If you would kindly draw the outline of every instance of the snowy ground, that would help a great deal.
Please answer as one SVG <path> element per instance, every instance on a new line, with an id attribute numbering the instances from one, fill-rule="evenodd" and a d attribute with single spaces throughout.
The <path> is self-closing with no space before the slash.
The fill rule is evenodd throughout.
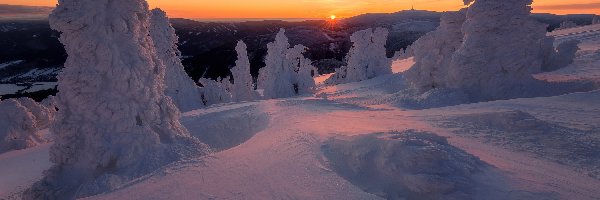
<path id="1" fill-rule="evenodd" d="M 181 121 L 195 137 L 201 138 L 216 151 L 209 156 L 173 164 L 113 192 L 96 196 L 89 199 L 372 199 L 409 197 L 423 199 L 600 199 L 600 90 L 552 97 L 518 99 L 417 110 L 413 110 L 389 103 L 393 93 L 407 87 L 400 73 L 361 82 L 320 88 L 316 97 L 309 97 L 225 104 L 185 113 Z M 9 198 L 41 175 L 41 171 L 49 166 L 47 159 L 48 144 L 32 149 L 0 154 L 0 199 Z M 599 39 L 587 37 L 590 32 L 589 27 L 570 30 L 562 34 L 584 40 L 577 63 L 556 72 L 537 75 L 541 79 L 560 81 L 599 81 L 600 69 L 600 52 L 590 50 Z M 409 68 L 413 61 L 408 59 L 394 62 L 394 72 L 401 72 Z M 399 188 L 400 194 L 391 194 L 388 188 Z M 447 143 L 442 139 L 427 134 L 433 134 L 447 138 Z M 432 170 L 444 171 L 438 177 Z M 380 169 L 380 171 L 365 171 L 365 169 Z"/>

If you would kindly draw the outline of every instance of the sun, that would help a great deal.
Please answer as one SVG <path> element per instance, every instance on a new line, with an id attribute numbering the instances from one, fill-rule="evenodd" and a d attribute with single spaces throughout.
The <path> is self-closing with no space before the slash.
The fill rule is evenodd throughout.
<path id="1" fill-rule="evenodd" d="M 331 15 L 330 18 L 331 20 L 335 20 L 337 17 L 335 15 Z"/>

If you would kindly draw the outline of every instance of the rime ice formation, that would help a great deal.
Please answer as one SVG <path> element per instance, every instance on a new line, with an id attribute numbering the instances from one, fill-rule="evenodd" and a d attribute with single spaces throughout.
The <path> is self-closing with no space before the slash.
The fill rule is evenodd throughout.
<path id="1" fill-rule="evenodd" d="M 258 98 L 257 94 L 254 89 L 253 79 L 251 75 L 249 59 L 247 53 L 247 46 L 242 40 L 237 43 L 236 49 L 238 56 L 235 67 L 230 70 L 233 76 L 234 82 L 231 88 L 232 101 L 236 102 L 243 101 L 249 101 L 254 100 Z"/>
<path id="2" fill-rule="evenodd" d="M 12 99 L 0 101 L 0 153 L 2 153 L 13 150 L 19 150 L 36 146 L 40 143 L 47 142 L 37 131 L 48 126 L 52 117 L 49 112 L 46 112 L 46 109 L 32 100 L 27 98 L 23 98 L 21 99 Z"/>
<path id="3" fill-rule="evenodd" d="M 547 72 L 557 70 L 561 68 L 565 67 L 573 63 L 577 52 L 580 48 L 578 46 L 580 42 L 579 40 L 569 40 L 559 44 L 556 49 L 556 52 L 553 51 L 546 61 L 542 67 L 542 71 Z"/>
<path id="4" fill-rule="evenodd" d="M 424 91 L 442 87 L 447 87 L 446 82 L 450 62 L 454 53 L 462 45 L 463 34 L 460 29 L 466 18 L 466 8 L 456 12 L 444 12 L 441 17 L 441 21 L 439 26 L 436 30 L 425 35 L 413 43 L 412 48 L 414 56 L 415 65 L 407 72 L 407 79 L 410 80 L 417 89 Z"/>
<path id="5" fill-rule="evenodd" d="M 189 135 L 179 121 L 180 114 L 170 98 L 164 95 L 165 67 L 158 57 L 149 32 L 149 22 L 150 14 L 147 3 L 143 0 L 61 0 L 49 18 L 51 27 L 61 32 L 60 41 L 64 44 L 68 57 L 63 71 L 59 78 L 59 93 L 57 97 L 57 105 L 59 109 L 56 120 L 51 130 L 55 137 L 55 142 L 50 151 L 51 162 L 55 165 L 45 172 L 45 177 L 34 185 L 24 193 L 24 199 L 69 199 L 85 197 L 112 190 L 123 184 L 175 161 L 205 154 L 208 147 Z"/>
<path id="6" fill-rule="evenodd" d="M 336 73 L 324 82 L 331 85 L 362 81 L 378 76 L 392 73 L 391 66 L 392 60 L 386 57 L 386 51 L 385 46 L 387 41 L 387 37 L 389 33 L 387 29 L 381 28 L 373 29 L 368 29 L 356 32 L 351 37 L 351 41 L 353 45 L 349 52 L 347 66 L 336 69 Z"/>
<path id="7" fill-rule="evenodd" d="M 54 119 L 56 112 L 56 111 L 55 107 L 51 105 L 47 106 L 41 104 L 36 102 L 32 99 L 28 98 L 19 98 L 18 101 L 20 104 L 27 108 L 30 113 L 34 115 L 36 124 L 36 129 L 39 130 L 49 128 Z"/>
<path id="8" fill-rule="evenodd" d="M 401 60 L 409 58 L 413 56 L 413 51 L 411 46 L 409 44 L 409 46 L 396 52 L 395 52 L 394 56 L 391 60 L 393 61 L 397 60 Z"/>
<path id="9" fill-rule="evenodd" d="M 315 85 L 313 77 L 317 70 L 311 65 L 311 61 L 303 56 L 307 48 L 299 44 L 292 48 L 291 49 L 288 39 L 285 35 L 285 30 L 281 29 L 274 42 L 268 44 L 268 51 L 266 59 L 266 66 L 260 70 L 258 82 L 259 88 L 264 89 L 263 97 L 267 99 L 291 97 L 298 95 L 312 93 L 314 89 Z"/>
<path id="10" fill-rule="evenodd" d="M 571 21 L 565 21 L 561 23 L 558 29 L 559 30 L 563 29 L 567 29 L 577 27 L 577 24 L 575 22 Z"/>
<path id="11" fill-rule="evenodd" d="M 228 78 L 226 79 L 214 80 L 202 78 L 198 81 L 204 86 L 200 88 L 202 101 L 205 106 L 208 106 L 216 104 L 231 102 L 232 97 L 229 91 L 232 86 L 228 80 Z"/>
<path id="12" fill-rule="evenodd" d="M 557 53 L 552 47 L 553 39 L 546 36 L 546 25 L 538 22 L 530 16 L 530 0 L 477 0 L 464 3 L 472 3 L 468 9 L 457 12 L 444 14 L 441 25 L 437 30 L 418 40 L 413 46 L 416 64 L 408 73 L 407 77 L 412 83 L 414 87 L 422 92 L 437 88 L 449 88 L 463 90 L 473 101 L 481 101 L 503 99 L 527 95 L 531 95 L 531 86 L 540 84 L 533 79 L 532 74 L 542 72 L 545 63 L 554 59 L 564 59 L 569 60 L 570 55 L 566 55 L 566 46 L 561 48 L 564 53 Z"/>
<path id="13" fill-rule="evenodd" d="M 176 106 L 183 112 L 194 110 L 203 107 L 199 93 L 199 89 L 191 78 L 186 73 L 179 57 L 181 54 L 177 48 L 178 38 L 173 27 L 171 25 L 165 12 L 159 9 L 153 9 L 150 21 L 150 34 L 154 43 L 159 59 L 163 62 L 166 67 L 165 83 L 166 87 L 165 92 L 167 96 L 171 97 Z"/>

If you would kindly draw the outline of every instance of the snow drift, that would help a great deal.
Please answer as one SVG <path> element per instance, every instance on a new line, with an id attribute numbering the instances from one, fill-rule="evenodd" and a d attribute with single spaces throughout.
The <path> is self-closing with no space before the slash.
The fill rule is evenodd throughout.
<path id="1" fill-rule="evenodd" d="M 346 83 L 357 82 L 392 73 L 391 66 L 392 60 L 386 57 L 386 51 L 385 46 L 387 39 L 389 33 L 387 29 L 381 28 L 374 29 L 368 29 L 356 32 L 351 37 L 351 41 L 353 45 L 350 50 L 347 57 L 348 63 L 347 65 L 337 69 L 335 73 L 330 78 L 325 81 L 325 84 L 334 85 Z"/>
<path id="2" fill-rule="evenodd" d="M 165 12 L 159 9 L 153 9 L 150 20 L 150 34 L 158 55 L 158 57 L 164 64 L 166 68 L 165 82 L 166 86 L 165 91 L 166 95 L 172 98 L 174 104 L 183 112 L 194 110 L 203 107 L 202 101 L 200 96 L 199 89 L 191 78 L 186 73 L 179 57 L 181 54 L 177 47 L 178 39 L 174 29 L 171 25 Z"/>
<path id="3" fill-rule="evenodd" d="M 340 139 L 334 138 L 326 142 L 322 148 L 331 165 L 343 177 L 366 191 L 388 199 L 469 199 L 471 193 L 478 186 L 474 179 L 473 175 L 482 170 L 486 165 L 477 158 L 453 146 L 449 145 L 446 139 L 434 134 L 411 131 L 363 135 Z"/>
<path id="4" fill-rule="evenodd" d="M 64 45 L 68 55 L 64 70 L 59 78 L 59 93 L 56 101 L 59 108 L 56 121 L 51 131 L 55 134 L 55 142 L 50 151 L 51 162 L 55 165 L 45 173 L 45 177 L 24 193 L 24 199 L 69 199 L 85 197 L 114 189 L 119 186 L 174 161 L 204 154 L 207 146 L 191 136 L 179 121 L 180 114 L 170 98 L 165 95 L 165 67 L 159 58 L 150 35 L 149 27 L 150 14 L 147 3 L 143 0 L 61 0 L 49 18 L 52 28 L 61 32 L 60 40 Z"/>

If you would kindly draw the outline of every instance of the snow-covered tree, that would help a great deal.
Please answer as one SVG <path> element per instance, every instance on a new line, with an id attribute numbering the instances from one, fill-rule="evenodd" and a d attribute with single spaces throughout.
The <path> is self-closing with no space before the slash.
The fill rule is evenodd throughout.
<path id="1" fill-rule="evenodd" d="M 592 24 L 595 25 L 596 24 L 600 24 L 600 16 L 594 16 L 593 21 L 592 19 Z"/>
<path id="2" fill-rule="evenodd" d="M 257 94 L 254 89 L 253 79 L 251 73 L 250 64 L 247 52 L 247 46 L 242 40 L 237 43 L 236 49 L 238 56 L 235 67 L 231 69 L 231 74 L 232 72 L 234 82 L 231 88 L 232 101 L 236 102 L 243 101 L 250 101 L 255 100 L 258 98 Z"/>
<path id="3" fill-rule="evenodd" d="M 202 78 L 198 81 L 204 86 L 200 88 L 202 101 L 205 106 L 230 102 L 232 101 L 232 96 L 229 91 L 232 86 L 229 81 L 229 77 L 225 79 L 225 80 L 221 78 L 220 80 L 214 80 Z"/>
<path id="4" fill-rule="evenodd" d="M 37 131 L 48 126 L 49 121 L 51 117 L 50 113 L 46 112 L 44 107 L 27 98 L 23 98 L 21 99 L 12 99 L 0 101 L 0 153 L 2 153 L 13 150 L 18 150 L 32 147 L 46 141 Z"/>
<path id="5" fill-rule="evenodd" d="M 165 79 L 166 87 L 165 92 L 167 96 L 171 97 L 176 106 L 183 112 L 194 110 L 203 107 L 200 96 L 199 89 L 191 78 L 186 73 L 180 59 L 180 52 L 177 47 L 178 38 L 173 27 L 171 25 L 165 12 L 159 9 L 153 9 L 150 21 L 150 34 L 154 43 L 159 59 L 163 62 L 166 67 L 166 72 Z"/>
<path id="6" fill-rule="evenodd" d="M 466 8 L 457 12 L 446 12 L 442 13 L 439 27 L 435 30 L 425 35 L 413 43 L 412 47 L 412 52 L 414 56 L 415 65 L 407 72 L 407 79 L 412 82 L 413 86 L 420 91 L 426 91 L 441 87 L 447 87 L 446 82 L 448 68 L 454 53 L 462 44 L 463 34 L 461 30 L 463 24 L 466 19 Z"/>
<path id="7" fill-rule="evenodd" d="M 562 22 L 557 30 L 566 29 L 577 27 L 577 24 L 575 22 L 571 21 L 566 21 Z"/>
<path id="8" fill-rule="evenodd" d="M 325 81 L 326 84 L 340 84 L 353 82 L 357 82 L 392 73 L 391 66 L 392 59 L 387 58 L 385 46 L 389 32 L 384 28 L 377 28 L 375 29 L 368 29 L 356 32 L 350 38 L 353 45 L 349 52 L 347 59 L 348 61 L 347 66 L 337 70 L 335 74 Z"/>
<path id="9" fill-rule="evenodd" d="M 157 55 L 149 30 L 150 14 L 146 0 L 60 0 L 56 8 L 49 17 L 51 28 L 61 32 L 60 41 L 64 44 L 68 57 L 59 79 L 59 92 L 57 98 L 58 111 L 56 120 L 51 130 L 55 137 L 55 142 L 50 151 L 51 162 L 55 164 L 45 173 L 45 177 L 34 185 L 24 193 L 24 199 L 71 199 L 93 195 L 114 189 L 125 183 L 155 170 L 160 167 L 178 160 L 205 154 L 208 148 L 189 134 L 179 121 L 180 113 L 170 98 L 165 95 L 165 67 Z"/>
<path id="10" fill-rule="evenodd" d="M 410 45 L 403 49 L 398 50 L 400 51 L 395 52 L 394 56 L 391 60 L 393 61 L 398 60 L 408 59 L 407 58 L 413 57 L 414 52 L 413 54 L 412 46 Z"/>
<path id="11" fill-rule="evenodd" d="M 542 72 L 544 66 L 551 61 L 562 60 L 572 60 L 574 53 L 571 48 L 573 44 L 567 44 L 560 48 L 563 53 L 556 52 L 553 46 L 553 38 L 546 36 L 546 25 L 539 22 L 530 16 L 531 6 L 531 0 L 466 0 L 465 3 L 470 5 L 468 9 L 455 12 L 448 12 L 443 15 L 441 24 L 436 31 L 428 34 L 413 44 L 416 64 L 407 73 L 407 79 L 421 92 L 427 91 L 438 88 L 458 89 L 466 93 L 472 101 L 480 101 L 502 99 L 531 95 L 540 83 L 533 78 L 532 74 Z"/>
<path id="12" fill-rule="evenodd" d="M 315 85 L 313 77 L 317 70 L 311 65 L 312 62 L 303 55 L 307 48 L 301 45 L 297 45 L 291 49 L 288 39 L 285 35 L 285 30 L 281 29 L 279 33 L 277 34 L 274 42 L 268 44 L 268 50 L 266 60 L 266 66 L 260 70 L 258 82 L 258 88 L 263 89 L 264 90 L 263 94 L 266 99 L 281 98 L 291 97 L 302 94 L 312 93 Z"/>

